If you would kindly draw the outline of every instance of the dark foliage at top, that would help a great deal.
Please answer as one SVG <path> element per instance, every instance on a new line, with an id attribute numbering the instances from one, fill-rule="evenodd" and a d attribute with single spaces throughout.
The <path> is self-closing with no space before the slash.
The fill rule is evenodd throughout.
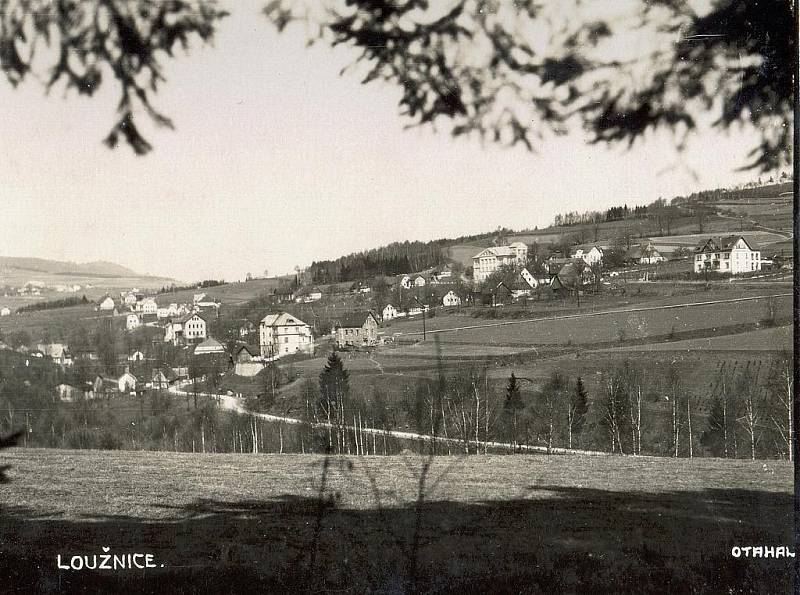
<path id="1" fill-rule="evenodd" d="M 379 79 L 401 87 L 400 114 L 413 125 L 431 125 L 441 120 L 450 121 L 453 136 L 470 135 L 505 145 L 522 144 L 532 151 L 543 136 L 583 127 L 590 142 L 631 144 L 651 131 L 665 129 L 675 134 L 678 149 L 709 115 L 718 131 L 745 123 L 762 136 L 746 167 L 767 171 L 789 162 L 793 100 L 792 81 L 796 51 L 793 4 L 784 0 L 716 0 L 709 9 L 699 14 L 687 0 L 640 0 L 632 14 L 621 14 L 615 5 L 597 16 L 577 0 L 572 0 L 575 10 L 563 10 L 563 2 L 545 4 L 529 0 L 464 0 L 431 3 L 427 0 L 271 0 L 263 10 L 279 30 L 300 19 L 318 30 L 317 37 L 332 45 L 346 45 L 362 51 L 353 68 L 363 67 L 365 84 Z M 218 21 L 226 15 L 213 0 L 99 0 L 90 1 L 0 0 L 0 67 L 13 86 L 32 73 L 35 48 L 43 42 L 59 49 L 46 69 L 45 84 L 48 90 L 61 81 L 81 94 L 92 95 L 110 71 L 120 88 L 119 117 L 105 141 L 112 148 L 124 139 L 138 155 L 152 149 L 136 127 L 135 114 L 141 109 L 160 125 L 172 127 L 171 121 L 154 109 L 149 98 L 163 80 L 161 58 L 171 57 L 177 44 L 187 48 L 193 35 L 209 42 Z M 651 50 L 639 46 L 641 38 L 654 42 Z"/>
<path id="2" fill-rule="evenodd" d="M 99 89 L 105 76 L 111 74 L 120 91 L 117 120 L 104 142 L 113 149 L 122 138 L 137 154 L 145 154 L 152 148 L 136 126 L 135 113 L 143 109 L 158 126 L 173 127 L 171 120 L 156 110 L 151 103 L 151 95 L 157 92 L 158 84 L 165 80 L 162 74 L 162 58 L 173 56 L 176 47 L 188 48 L 191 38 L 196 36 L 206 43 L 213 37 L 215 24 L 227 14 L 217 9 L 214 0 L 96 0 L 87 2 L 71 0 L 0 0 L 0 68 L 10 83 L 16 86 L 28 76 L 39 76 L 33 69 L 38 46 L 46 45 L 56 49 L 46 71 L 44 82 L 48 91 L 61 82 L 79 94 L 91 96 Z"/>
<path id="3" fill-rule="evenodd" d="M 55 309 L 68 307 L 90 303 L 84 294 L 82 297 L 73 296 L 61 299 L 35 303 L 24 306 L 17 309 L 18 314 L 19 313 Z"/>
<path id="4" fill-rule="evenodd" d="M 365 65 L 364 83 L 380 79 L 401 86 L 400 112 L 415 125 L 425 125 L 441 118 L 452 120 L 452 135 L 476 134 L 485 139 L 510 145 L 521 143 L 531 150 L 545 133 L 560 134 L 577 123 L 585 128 L 591 143 L 633 143 L 650 131 L 663 128 L 675 133 L 679 150 L 683 148 L 687 132 L 695 130 L 705 114 L 716 113 L 713 125 L 722 131 L 737 123 L 749 123 L 763 135 L 748 167 L 765 171 L 788 162 L 791 138 L 793 60 L 796 52 L 792 5 L 784 0 L 716 0 L 708 11 L 699 14 L 687 0 L 642 1 L 633 15 L 621 15 L 611 7 L 596 19 L 576 1 L 574 13 L 552 14 L 552 6 L 533 1 L 464 0 L 435 4 L 424 0 L 351 0 L 323 12 L 308 11 L 308 2 L 274 0 L 265 10 L 280 31 L 293 20 L 309 20 L 319 25 L 319 36 L 333 45 L 345 44 L 362 50 L 357 61 Z M 648 54 L 629 35 L 644 35 L 658 42 Z"/>

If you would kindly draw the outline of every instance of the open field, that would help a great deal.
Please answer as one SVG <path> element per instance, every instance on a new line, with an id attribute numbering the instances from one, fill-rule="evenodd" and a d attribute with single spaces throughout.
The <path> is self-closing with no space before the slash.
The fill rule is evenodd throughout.
<path id="1" fill-rule="evenodd" d="M 82 586 L 96 589 L 156 592 L 178 587 L 181 592 L 214 591 L 317 589 L 359 593 L 367 591 L 510 592 L 610 592 L 624 583 L 640 592 L 749 592 L 789 592 L 790 560 L 732 558 L 732 546 L 791 544 L 792 477 L 789 463 L 606 457 L 542 456 L 439 458 L 433 464 L 424 504 L 416 507 L 417 479 L 421 463 L 416 456 L 333 459 L 321 486 L 323 458 L 311 455 L 199 455 L 164 453 L 27 450 L 17 449 L 2 457 L 12 464 L 12 484 L 0 491 L 2 583 L 14 589 L 68 592 Z M 102 554 L 102 546 L 114 553 L 152 553 L 157 567 L 143 571 L 59 571 L 55 556 Z"/>
<path id="2" fill-rule="evenodd" d="M 752 300 L 722 304 L 696 305 L 637 311 L 620 311 L 527 321 L 513 321 L 513 324 L 497 323 L 493 326 L 460 330 L 449 330 L 439 333 L 439 340 L 443 343 L 470 343 L 478 346 L 487 345 L 519 346 L 526 345 L 570 345 L 589 344 L 664 336 L 671 334 L 755 323 L 765 316 L 764 299 Z M 791 297 L 785 296 L 777 299 L 777 312 L 784 318 L 791 317 Z M 471 320 L 472 326 L 480 323 Z"/>
<path id="3" fill-rule="evenodd" d="M 123 325 L 125 317 L 113 317 L 107 312 L 96 312 L 94 304 L 84 305 L 22 313 L 0 318 L 0 328 L 6 334 L 17 331 L 27 331 L 35 340 L 43 330 L 47 329 L 53 338 L 64 338 L 68 330 L 79 324 L 91 324 L 103 319 L 112 319 Z"/>
<path id="4" fill-rule="evenodd" d="M 754 356 L 759 352 L 780 350 L 784 349 L 789 350 L 793 347 L 793 329 L 791 325 L 781 327 L 758 330 L 736 334 L 648 344 L 642 345 L 610 348 L 602 351 L 609 352 L 650 351 L 718 351 L 755 352 Z"/>

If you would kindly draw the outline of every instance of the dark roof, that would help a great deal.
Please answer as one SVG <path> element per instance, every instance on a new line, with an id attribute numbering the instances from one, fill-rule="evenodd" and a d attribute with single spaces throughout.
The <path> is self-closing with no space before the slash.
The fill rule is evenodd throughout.
<path id="1" fill-rule="evenodd" d="M 246 344 L 248 345 L 238 345 L 234 347 L 233 352 L 234 355 L 238 355 L 242 350 L 245 350 L 253 356 L 257 356 L 260 355 L 260 346 L 258 345 Z"/>
<path id="2" fill-rule="evenodd" d="M 695 247 L 694 252 L 700 252 L 709 251 L 714 252 L 731 250 L 734 244 L 739 240 L 743 240 L 751 251 L 755 249 L 753 247 L 742 235 L 731 235 L 719 238 L 710 238 L 704 242 Z"/>
<path id="3" fill-rule="evenodd" d="M 372 316 L 377 323 L 377 319 L 371 311 L 364 312 L 353 312 L 346 314 L 335 321 L 335 328 L 360 328 L 365 324 L 367 317 Z"/>

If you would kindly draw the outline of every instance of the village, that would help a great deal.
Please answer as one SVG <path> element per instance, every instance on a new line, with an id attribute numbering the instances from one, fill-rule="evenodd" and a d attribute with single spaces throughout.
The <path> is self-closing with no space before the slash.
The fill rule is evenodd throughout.
<path id="1" fill-rule="evenodd" d="M 99 353 L 96 346 L 59 341 L 0 342 L 0 347 L 33 358 L 45 358 L 64 370 L 82 370 L 72 376 L 80 382 L 60 382 L 55 388 L 59 400 L 70 402 L 179 385 L 190 381 L 190 370 L 212 369 L 215 375 L 253 379 L 278 360 L 312 358 L 328 350 L 370 353 L 378 347 L 425 340 L 426 320 L 449 315 L 495 316 L 519 309 L 522 316 L 536 304 L 590 303 L 602 295 L 625 296 L 627 290 L 682 273 L 708 285 L 709 275 L 729 281 L 770 277 L 784 278 L 791 273 L 791 253 L 775 252 L 766 257 L 754 240 L 741 235 L 702 238 L 692 250 L 644 239 L 625 247 L 621 242 L 580 244 L 568 247 L 553 245 L 532 255 L 524 242 L 503 240 L 472 255 L 470 267 L 456 261 L 418 272 L 325 285 L 305 284 L 303 272 L 276 280 L 272 291 L 261 295 L 259 307 L 250 309 L 241 317 L 242 305 L 212 296 L 213 290 L 192 293 L 186 301 L 173 301 L 174 293 L 143 292 L 136 289 L 102 296 L 93 308 L 109 332 L 122 331 L 126 348 L 113 348 L 114 354 Z M 398 322 L 409 321 L 415 328 L 397 332 Z M 1 317 L 12 317 L 12 310 L 7 305 L 0 309 Z M 285 310 L 296 311 L 301 306 L 307 320 Z"/>

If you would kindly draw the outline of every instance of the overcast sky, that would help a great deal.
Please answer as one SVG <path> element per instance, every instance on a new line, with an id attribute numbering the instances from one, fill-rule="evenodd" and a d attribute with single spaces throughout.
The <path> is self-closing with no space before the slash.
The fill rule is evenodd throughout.
<path id="1" fill-rule="evenodd" d="M 580 133 L 546 142 L 536 154 L 480 144 L 427 130 L 405 130 L 397 109 L 398 90 L 381 84 L 361 86 L 358 77 L 338 74 L 354 55 L 347 49 L 305 48 L 305 32 L 291 28 L 279 36 L 258 12 L 263 2 L 237 2 L 232 15 L 221 23 L 214 47 L 200 48 L 165 65 L 168 80 L 154 100 L 157 107 L 174 120 L 176 131 L 146 131 L 155 150 L 146 157 L 135 157 L 126 145 L 111 151 L 101 143 L 113 122 L 117 96 L 110 79 L 92 100 L 56 92 L 45 98 L 41 86 L 33 80 L 15 90 L 0 78 L 0 255 L 38 257 L 76 261 L 109 260 L 143 272 L 191 280 L 203 278 L 243 279 L 246 273 L 284 273 L 299 265 L 405 239 L 423 240 L 489 231 L 501 225 L 517 229 L 547 225 L 558 211 L 598 209 L 621 203 L 644 204 L 658 198 L 750 181 L 754 174 L 736 172 L 755 143 L 752 133 L 700 134 L 679 157 L 669 136 L 651 138 L 628 151 L 585 145 Z"/>

